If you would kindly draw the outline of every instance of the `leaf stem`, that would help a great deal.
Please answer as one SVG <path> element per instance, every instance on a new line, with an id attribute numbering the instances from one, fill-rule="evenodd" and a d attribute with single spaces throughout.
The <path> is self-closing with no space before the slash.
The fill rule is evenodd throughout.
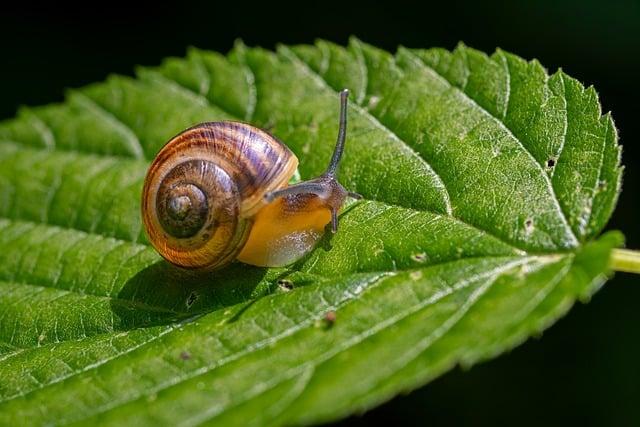
<path id="1" fill-rule="evenodd" d="M 621 249 L 613 249 L 611 255 L 610 264 L 611 268 L 617 271 L 633 273 L 640 274 L 640 251 L 635 250 Z"/>

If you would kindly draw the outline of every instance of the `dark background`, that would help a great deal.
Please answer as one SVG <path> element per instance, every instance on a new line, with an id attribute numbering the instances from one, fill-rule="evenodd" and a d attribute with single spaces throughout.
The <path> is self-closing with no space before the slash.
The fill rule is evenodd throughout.
<path id="1" fill-rule="evenodd" d="M 110 73 L 132 74 L 135 64 L 155 65 L 168 55 L 182 56 L 189 45 L 226 52 L 237 37 L 249 44 L 272 48 L 277 43 L 309 43 L 319 37 L 343 44 L 351 34 L 380 47 L 393 51 L 399 44 L 414 47 L 454 47 L 459 40 L 490 53 L 498 46 L 528 59 L 537 58 L 551 71 L 559 67 L 588 85 L 593 84 L 599 92 L 604 111 L 612 110 L 624 148 L 623 163 L 627 166 L 621 199 L 608 228 L 624 230 L 629 248 L 640 248 L 637 192 L 640 172 L 638 142 L 639 129 L 640 27 L 640 1 L 608 1 L 466 2 L 443 0 L 436 4 L 395 1 L 381 5 L 303 1 L 281 7 L 268 0 L 255 5 L 240 0 L 194 4 L 183 0 L 170 5 L 103 2 L 74 7 L 29 5 L 3 6 L 0 12 L 0 119 L 13 116 L 19 104 L 33 105 L 62 101 L 65 87 L 76 87 L 104 79 Z M 510 353 L 465 372 L 455 370 L 407 396 L 401 396 L 361 416 L 356 416 L 342 422 L 351 425 L 386 423 L 414 425 L 493 424 L 558 425 L 576 421 L 582 425 L 640 425 L 640 276 L 618 274 L 586 306 L 580 304 L 539 339 L 533 339 Z"/>

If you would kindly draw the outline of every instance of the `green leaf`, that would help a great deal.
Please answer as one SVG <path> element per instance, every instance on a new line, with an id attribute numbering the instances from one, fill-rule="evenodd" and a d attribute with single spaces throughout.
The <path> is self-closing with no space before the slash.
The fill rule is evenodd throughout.
<path id="1" fill-rule="evenodd" d="M 577 299 L 587 300 L 607 279 L 611 249 L 623 244 L 617 231 L 599 236 L 614 208 L 621 184 L 620 147 L 610 114 L 602 116 L 596 94 L 559 70 L 550 77 L 537 61 L 528 62 L 500 50 L 490 56 L 461 45 L 453 51 L 400 49 L 395 56 L 353 39 L 347 48 L 320 41 L 314 46 L 280 47 L 276 53 L 238 44 L 228 56 L 192 49 L 185 58 L 169 58 L 160 67 L 139 69 L 136 78 L 113 76 L 105 82 L 69 92 L 66 103 L 20 110 L 16 118 L 0 123 L 0 413 L 0 423 L 149 425 L 200 424 L 305 424 L 331 420 L 375 406 L 397 394 L 420 386 L 457 365 L 469 366 L 502 353 L 554 323 Z M 328 162 L 337 131 L 338 89 L 352 90 L 347 148 L 340 176 L 344 185 L 367 199 L 349 206 L 342 212 L 339 233 L 326 237 L 311 255 L 289 268 L 265 269 L 239 264 L 205 275 L 181 271 L 165 263 L 148 245 L 140 220 L 140 192 L 147 166 L 162 144 L 179 131 L 201 121 L 234 119 L 248 121 L 273 132 L 298 154 L 303 179 L 319 174 Z M 336 322 L 324 320 L 333 310 Z"/>

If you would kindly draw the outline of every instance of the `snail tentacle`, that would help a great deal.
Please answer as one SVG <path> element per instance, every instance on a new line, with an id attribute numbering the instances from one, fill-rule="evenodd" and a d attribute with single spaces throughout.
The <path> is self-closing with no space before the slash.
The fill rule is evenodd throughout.
<path id="1" fill-rule="evenodd" d="M 335 147 L 327 170 L 319 177 L 277 190 L 266 193 L 264 197 L 267 202 L 272 202 L 279 197 L 290 197 L 303 194 L 309 194 L 314 195 L 321 199 L 326 207 L 331 212 L 331 228 L 333 233 L 337 233 L 338 223 L 338 212 L 344 203 L 347 196 L 353 197 L 357 199 L 363 198 L 359 193 L 349 192 L 337 181 L 337 172 L 343 155 L 346 138 L 347 122 L 348 98 L 349 93 L 348 89 L 343 89 L 340 93 L 340 115 L 338 135 Z"/>
<path id="2" fill-rule="evenodd" d="M 348 89 L 343 89 L 340 93 L 340 115 L 338 136 L 335 148 L 329 165 L 325 174 L 331 176 L 335 174 L 341 160 L 345 145 L 347 124 L 347 119 L 348 97 L 349 93 Z"/>

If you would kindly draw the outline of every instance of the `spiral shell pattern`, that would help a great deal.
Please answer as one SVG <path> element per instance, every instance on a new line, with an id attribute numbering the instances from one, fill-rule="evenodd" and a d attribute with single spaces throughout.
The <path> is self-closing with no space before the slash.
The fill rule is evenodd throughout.
<path id="1" fill-rule="evenodd" d="M 156 250 L 168 261 L 183 268 L 214 269 L 230 263 L 242 249 L 252 225 L 252 218 L 265 205 L 264 194 L 285 186 L 297 167 L 297 158 L 284 144 L 268 133 L 247 124 L 236 122 L 209 122 L 190 128 L 173 138 L 161 149 L 148 170 L 143 189 L 142 202 L 142 217 L 149 240 Z"/>

